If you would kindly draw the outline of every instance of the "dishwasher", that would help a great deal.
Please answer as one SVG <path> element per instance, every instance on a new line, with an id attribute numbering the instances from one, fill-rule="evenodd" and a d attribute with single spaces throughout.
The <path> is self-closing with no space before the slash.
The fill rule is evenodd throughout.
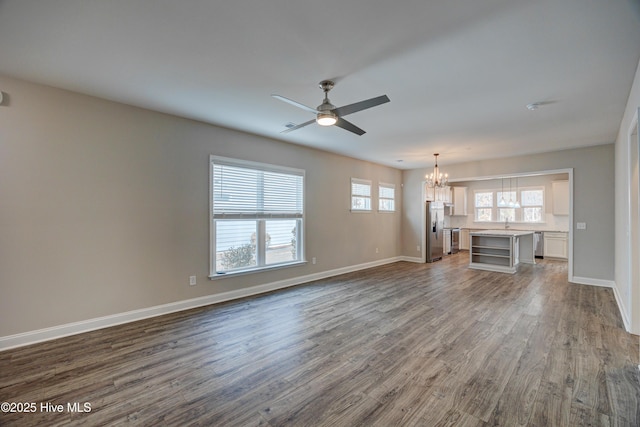
<path id="1" fill-rule="evenodd" d="M 540 231 L 535 231 L 534 234 L 535 258 L 544 258 L 544 233 Z"/>
<path id="2" fill-rule="evenodd" d="M 460 249 L 460 229 L 458 228 L 452 228 L 451 231 L 451 238 L 450 253 L 453 254 L 458 253 Z"/>
<path id="3" fill-rule="evenodd" d="M 447 255 L 451 254 L 451 229 L 449 228 L 444 228 L 443 231 L 443 255 Z"/>

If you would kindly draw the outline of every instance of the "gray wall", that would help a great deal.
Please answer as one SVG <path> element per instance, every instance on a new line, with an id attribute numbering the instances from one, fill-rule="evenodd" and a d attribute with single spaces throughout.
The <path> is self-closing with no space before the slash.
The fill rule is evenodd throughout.
<path id="1" fill-rule="evenodd" d="M 452 179 L 470 179 L 476 177 L 495 176 L 574 168 L 574 222 L 587 222 L 586 230 L 574 230 L 574 276 L 597 280 L 614 281 L 614 144 L 608 144 L 586 148 L 515 157 L 448 165 L 441 165 L 441 169 L 447 172 Z M 421 240 L 421 186 L 425 175 L 431 168 L 406 171 L 403 174 L 404 196 L 403 217 L 403 255 L 413 257 L 421 256 L 416 249 Z"/>
<path id="2" fill-rule="evenodd" d="M 0 87 L 6 98 L 0 109 L 0 337 L 238 289 L 399 256 L 401 252 L 401 214 L 350 214 L 350 177 L 397 184 L 398 207 L 402 206 L 399 170 L 176 117 L 0 76 Z M 306 170 L 306 256 L 317 258 L 317 264 L 209 281 L 209 232 L 208 187 L 210 154 L 277 164 Z M 188 276 L 196 274 L 198 285 L 189 287 Z"/>

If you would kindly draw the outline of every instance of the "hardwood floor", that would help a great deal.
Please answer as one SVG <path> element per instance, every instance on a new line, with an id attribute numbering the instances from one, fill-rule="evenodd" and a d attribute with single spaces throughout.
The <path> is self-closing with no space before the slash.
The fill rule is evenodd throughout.
<path id="1" fill-rule="evenodd" d="M 566 263 L 544 260 L 534 266 L 523 265 L 516 275 L 466 269 L 468 255 L 464 252 L 433 264 L 397 263 L 319 281 L 270 294 L 141 321 L 0 353 L 0 402 L 37 403 L 36 413 L 0 413 L 1 426 L 97 425 L 330 426 L 640 426 L 639 338 L 625 333 L 611 289 L 568 284 Z M 67 403 L 90 403 L 90 412 L 68 412 Z M 42 411 L 41 404 L 64 405 L 62 413 Z"/>

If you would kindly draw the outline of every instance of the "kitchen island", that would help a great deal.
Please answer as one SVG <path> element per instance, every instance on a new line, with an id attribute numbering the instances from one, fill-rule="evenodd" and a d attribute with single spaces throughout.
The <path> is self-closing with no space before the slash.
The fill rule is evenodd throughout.
<path id="1" fill-rule="evenodd" d="M 470 268 L 509 273 L 513 274 L 517 271 L 517 267 L 519 263 L 535 264 L 534 231 L 506 230 L 482 230 L 470 232 Z"/>

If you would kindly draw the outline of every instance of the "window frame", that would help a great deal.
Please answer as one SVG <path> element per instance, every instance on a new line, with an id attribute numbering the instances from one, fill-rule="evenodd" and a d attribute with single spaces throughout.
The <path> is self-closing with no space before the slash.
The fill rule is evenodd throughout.
<path id="1" fill-rule="evenodd" d="M 209 278 L 214 279 L 254 273 L 300 265 L 306 263 L 305 253 L 304 230 L 306 206 L 305 198 L 306 188 L 305 170 L 283 166 L 226 157 L 210 155 L 209 191 L 210 247 L 210 267 Z M 300 205 L 301 212 L 291 213 L 274 213 L 270 214 L 265 212 L 240 212 L 227 214 L 215 212 L 215 175 L 216 165 L 242 168 L 256 171 L 289 175 L 300 177 L 301 194 L 295 198 Z M 217 268 L 217 249 L 216 232 L 218 221 L 256 221 L 255 246 L 256 265 L 249 267 L 226 271 Z M 266 264 L 267 234 L 266 229 L 268 221 L 277 221 L 280 220 L 296 220 L 296 232 L 294 237 L 296 241 L 296 259 L 278 263 Z M 263 194 L 264 187 L 257 192 Z"/>
<path id="2" fill-rule="evenodd" d="M 545 200 L 546 196 L 545 193 L 546 188 L 543 186 L 535 186 L 533 187 L 523 187 L 518 189 L 518 191 L 520 196 L 519 200 L 521 205 L 520 212 L 520 222 L 528 224 L 539 224 L 545 222 Z M 541 198 L 543 203 L 540 205 L 524 205 L 523 201 L 522 192 L 525 191 L 536 191 L 541 189 L 542 193 Z M 534 221 L 524 221 L 524 210 L 531 208 L 540 208 L 540 216 L 541 220 L 533 222 Z"/>
<path id="3" fill-rule="evenodd" d="M 529 187 L 523 187 L 510 191 L 515 194 L 516 199 L 521 201 L 521 208 L 505 206 L 497 206 L 502 193 L 507 196 L 511 193 L 500 189 L 478 189 L 474 190 L 473 202 L 474 216 L 473 221 L 477 223 L 504 223 L 506 220 L 500 220 L 501 215 L 501 211 L 514 210 L 514 220 L 509 220 L 509 223 L 534 224 L 545 224 L 545 198 L 546 188 L 543 186 L 533 186 Z M 532 205 L 522 206 L 522 191 L 542 191 L 542 205 Z M 476 206 L 476 193 L 493 193 L 492 207 Z M 524 208 L 540 208 L 540 221 L 524 221 Z M 478 220 L 478 209 L 491 209 L 491 221 Z"/>
<path id="4" fill-rule="evenodd" d="M 356 213 L 369 213 L 373 211 L 373 182 L 370 180 L 352 177 L 350 181 L 350 211 Z M 354 208 L 354 197 L 363 199 L 369 201 L 369 208 Z M 369 195 L 357 193 L 354 194 L 354 184 L 359 185 L 368 186 L 369 191 Z"/>
<path id="5" fill-rule="evenodd" d="M 380 182 L 378 184 L 378 212 L 383 213 L 392 213 L 396 212 L 395 188 L 395 184 Z M 383 209 L 382 202 L 384 201 L 391 201 L 392 209 Z M 392 190 L 392 197 L 387 197 L 383 196 L 383 189 L 388 189 Z"/>
<path id="6" fill-rule="evenodd" d="M 496 192 L 491 190 L 474 190 L 473 202 L 474 212 L 474 222 L 498 222 L 494 221 L 495 215 L 494 207 L 497 203 L 495 199 Z M 478 207 L 476 202 L 478 193 L 492 193 L 492 199 L 491 206 L 482 206 Z M 484 221 L 478 220 L 478 209 L 490 210 L 491 214 L 491 221 Z"/>

